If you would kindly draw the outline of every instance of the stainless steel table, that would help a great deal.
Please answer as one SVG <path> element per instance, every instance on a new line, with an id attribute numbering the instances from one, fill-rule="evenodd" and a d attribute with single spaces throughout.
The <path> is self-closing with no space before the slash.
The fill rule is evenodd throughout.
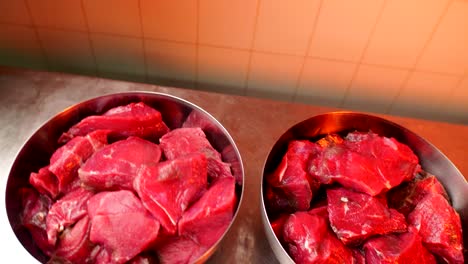
<path id="1" fill-rule="evenodd" d="M 31 71 L 19 69 L 0 67 L 0 172 L 1 190 L 3 195 L 8 174 L 14 158 L 25 140 L 48 119 L 68 106 L 93 97 L 116 92 L 129 91 L 156 91 L 171 94 L 190 101 L 207 110 L 224 125 L 236 142 L 241 153 L 245 168 L 245 190 L 243 203 L 235 223 L 218 250 L 208 263 L 277 263 L 264 235 L 259 209 L 260 197 L 259 192 L 262 167 L 265 159 L 272 145 L 284 131 L 296 123 L 314 115 L 337 109 L 221 94 L 209 93 L 193 90 L 166 87 L 57 73 Z M 466 178 L 468 175 L 468 126 L 392 116 L 379 115 L 408 128 L 431 142 L 450 158 Z M 3 202 L 0 217 L 0 247 L 2 251 L 2 262 L 11 263 L 34 263 L 34 260 L 22 247 L 12 232 L 6 216 Z"/>

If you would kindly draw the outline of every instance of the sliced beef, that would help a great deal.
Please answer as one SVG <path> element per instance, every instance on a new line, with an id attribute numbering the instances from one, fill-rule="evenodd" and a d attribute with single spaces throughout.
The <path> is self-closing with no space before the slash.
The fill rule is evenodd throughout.
<path id="1" fill-rule="evenodd" d="M 97 130 L 110 130 L 109 138 L 112 141 L 126 138 L 130 136 L 135 136 L 154 141 L 169 131 L 168 126 L 164 123 L 160 112 L 152 108 L 141 102 L 139 102 L 113 108 L 109 110 L 102 115 L 96 115 L 87 117 L 83 119 L 78 123 L 73 126 L 65 133 L 60 137 L 59 142 L 66 142 L 77 136 L 83 136 Z"/>
<path id="2" fill-rule="evenodd" d="M 433 193 L 443 195 L 447 200 L 448 197 L 442 184 L 438 181 L 436 177 L 432 175 L 428 175 L 427 177 L 415 179 L 415 180 L 397 187 L 391 190 L 388 194 L 388 198 L 390 206 L 406 216 L 410 213 L 426 194 Z"/>
<path id="3" fill-rule="evenodd" d="M 32 237 L 36 244 L 43 253 L 49 256 L 53 253 L 54 247 L 48 243 L 46 228 L 46 219 L 51 206 L 52 206 L 52 200 L 48 196 L 40 194 L 34 190 L 29 188 L 22 188 L 19 193 L 23 207 L 21 218 L 22 225 L 31 233 Z"/>
<path id="4" fill-rule="evenodd" d="M 175 233 L 177 228 L 177 223 L 185 210 L 202 195 L 207 186 L 207 161 L 204 154 L 198 153 L 194 153 L 181 158 L 162 162 L 154 166 L 142 169 L 134 181 L 134 188 L 138 194 L 142 201 L 144 206 L 152 213 L 155 218 L 159 220 L 163 228 L 169 233 Z"/>
<path id="5" fill-rule="evenodd" d="M 327 218 L 320 214 L 304 212 L 296 212 L 290 216 L 284 226 L 284 232 L 283 236 L 286 243 L 290 255 L 296 263 L 353 263 L 353 258 L 352 251 L 345 246 L 335 235 L 329 227 Z"/>
<path id="6" fill-rule="evenodd" d="M 78 174 L 83 183 L 98 190 L 115 190 L 124 189 L 133 190 L 133 180 L 140 169 L 144 166 L 152 166 L 158 163 L 161 157 L 161 151 L 158 145 L 146 140 L 135 137 L 130 137 L 125 140 L 118 141 L 104 147 L 91 156 L 83 166 L 79 170 Z"/>
<path id="7" fill-rule="evenodd" d="M 160 264 L 184 264 L 193 263 L 209 248 L 204 248 L 191 238 L 187 237 L 179 236 L 170 237 L 160 242 L 156 248 L 156 253 L 158 257 Z"/>
<path id="8" fill-rule="evenodd" d="M 111 252 L 111 263 L 124 263 L 132 259 L 154 242 L 158 235 L 160 225 L 158 221 L 147 211 L 136 196 L 131 191 L 125 190 L 110 192 L 102 192 L 94 196 L 89 200 L 88 213 L 91 219 L 90 238 L 91 242 L 101 244 Z"/>
<path id="9" fill-rule="evenodd" d="M 310 161 L 309 168 L 309 172 L 323 184 L 329 184 L 333 182 L 337 182 L 346 187 L 375 196 L 398 185 L 402 182 L 412 180 L 420 169 L 417 156 L 405 145 L 400 143 L 392 138 L 381 137 L 371 132 L 367 133 L 362 133 L 357 132 L 348 134 L 344 141 L 327 141 L 322 150 L 321 154 Z"/>
<path id="10" fill-rule="evenodd" d="M 78 221 L 73 227 L 69 227 L 64 230 L 57 245 L 54 257 L 74 263 L 89 263 L 89 258 L 90 254 L 94 247 L 94 246 L 89 240 L 90 221 L 88 216 L 86 215 Z"/>
<path id="11" fill-rule="evenodd" d="M 57 237 L 65 228 L 74 224 L 80 219 L 87 214 L 87 203 L 89 199 L 93 196 L 93 192 L 82 188 L 79 188 L 74 191 L 67 194 L 63 197 L 55 202 L 52 206 L 47 216 L 46 223 L 48 242 L 52 245 L 56 244 Z"/>
<path id="12" fill-rule="evenodd" d="M 178 224 L 178 235 L 190 237 L 196 241 L 197 243 L 205 248 L 209 248 L 216 243 L 228 227 L 232 220 L 233 215 L 237 200 L 235 190 L 235 179 L 232 177 L 218 179 L 212 184 L 206 193 L 186 211 L 184 213 Z"/>
<path id="13" fill-rule="evenodd" d="M 206 156 L 208 163 L 208 175 L 211 180 L 222 177 L 233 177 L 230 168 L 230 164 L 222 162 L 221 154 L 210 144 L 201 128 L 178 128 L 180 129 L 175 129 L 163 136 L 160 140 L 160 145 L 167 159 L 171 160 L 179 158 L 191 153 L 201 153 Z"/>
<path id="14" fill-rule="evenodd" d="M 32 186 L 38 191 L 43 194 L 47 195 L 52 198 L 55 199 L 59 193 L 58 179 L 57 178 L 49 169 L 49 165 L 47 165 L 47 166 L 40 169 L 37 173 L 33 172 L 30 175 L 29 181 Z"/>
<path id="15" fill-rule="evenodd" d="M 409 227 L 407 232 L 400 234 L 390 234 L 383 236 L 372 238 L 365 243 L 363 247 L 365 251 L 366 260 L 368 264 L 379 263 L 436 263 L 436 259 L 434 257 L 423 245 L 420 237 L 417 231 L 413 227 Z"/>
<path id="16" fill-rule="evenodd" d="M 427 193 L 408 216 L 409 224 L 413 226 L 418 230 L 424 244 L 433 254 L 437 255 L 449 263 L 464 263 L 463 248 L 463 241 L 460 218 L 458 214 L 450 205 L 443 195 L 435 193 Z"/>
<path id="17" fill-rule="evenodd" d="M 381 235 L 396 232 L 406 232 L 407 226 L 404 215 L 394 209 L 390 209 L 378 199 L 367 194 L 355 192 L 344 188 L 327 189 L 328 210 L 331 226 L 334 231 L 342 242 L 348 245 L 358 244 L 371 236 L 379 234 Z"/>
<path id="18" fill-rule="evenodd" d="M 293 212 L 299 210 L 307 210 L 313 197 L 313 193 L 319 188 L 319 182 L 311 177 L 307 171 L 307 164 L 310 157 L 316 154 L 319 147 L 307 140 L 297 140 L 289 143 L 287 152 L 283 157 L 280 164 L 273 173 L 267 176 L 267 181 L 269 190 L 267 190 L 267 202 L 270 210 L 284 212 Z"/>
<path id="19" fill-rule="evenodd" d="M 81 165 L 95 152 L 107 144 L 107 137 L 108 131 L 99 130 L 84 136 L 77 137 L 55 151 L 50 160 L 49 170 L 57 177 L 59 193 L 66 189 L 66 185 L 73 181 L 77 177 L 78 173 L 77 172 Z"/>

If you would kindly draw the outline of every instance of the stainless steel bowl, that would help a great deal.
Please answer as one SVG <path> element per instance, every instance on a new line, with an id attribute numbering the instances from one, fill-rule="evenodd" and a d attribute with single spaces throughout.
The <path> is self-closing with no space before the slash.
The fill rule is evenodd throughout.
<path id="1" fill-rule="evenodd" d="M 17 238 L 28 252 L 41 262 L 45 262 L 46 258 L 40 251 L 26 232 L 19 227 L 21 206 L 18 196 L 19 187 L 29 186 L 28 178 L 31 172 L 35 171 L 49 163 L 49 159 L 54 151 L 59 146 L 57 141 L 61 134 L 74 124 L 88 116 L 102 113 L 111 108 L 133 102 L 142 102 L 160 111 L 166 124 L 172 129 L 180 127 L 185 119 L 194 110 L 210 124 L 210 128 L 205 131 L 210 142 L 223 156 L 223 160 L 232 164 L 232 170 L 236 179 L 242 179 L 241 183 L 236 186 L 236 192 L 239 199 L 233 220 L 228 228 L 219 240 L 197 260 L 197 263 L 203 263 L 212 255 L 236 218 L 242 199 L 243 193 L 244 171 L 240 154 L 234 141 L 225 128 L 213 117 L 201 108 L 185 100 L 171 95 L 153 92 L 128 92 L 108 95 L 88 100 L 69 107 L 46 122 L 29 138 L 19 152 L 13 164 L 9 174 L 6 187 L 5 204 L 10 225 Z"/>
<path id="2" fill-rule="evenodd" d="M 421 137 L 407 129 L 397 124 L 382 118 L 365 114 L 352 112 L 331 112 L 310 118 L 295 125 L 288 130 L 276 141 L 269 154 L 264 165 L 262 177 L 261 194 L 261 214 L 265 232 L 269 243 L 278 260 L 282 263 L 294 263 L 275 235 L 271 226 L 268 213 L 265 206 L 264 195 L 267 175 L 273 172 L 280 162 L 287 149 L 287 145 L 289 141 L 297 139 L 308 139 L 313 141 L 331 133 L 345 133 L 353 131 L 372 131 L 382 136 L 393 137 L 399 141 L 409 146 L 419 158 L 423 169 L 430 173 L 434 174 L 445 187 L 452 201 L 452 205 L 460 215 L 465 233 L 468 232 L 468 183 L 461 173 L 447 157 L 433 145 Z M 468 245 L 468 236 L 464 235 L 464 244 Z"/>

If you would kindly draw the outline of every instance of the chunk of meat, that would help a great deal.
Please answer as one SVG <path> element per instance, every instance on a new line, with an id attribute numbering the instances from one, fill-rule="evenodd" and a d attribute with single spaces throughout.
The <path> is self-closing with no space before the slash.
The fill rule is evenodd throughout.
<path id="1" fill-rule="evenodd" d="M 307 140 L 297 140 L 289 143 L 287 152 L 283 157 L 280 164 L 273 173 L 267 176 L 266 181 L 268 182 L 270 190 L 267 190 L 267 199 L 269 210 L 283 212 L 293 212 L 299 210 L 306 210 L 310 207 L 310 203 L 313 197 L 313 193 L 319 188 L 320 184 L 317 180 L 312 178 L 307 171 L 307 164 L 309 159 L 318 152 L 319 147 Z"/>
<path id="2" fill-rule="evenodd" d="M 432 263 L 436 264 L 436 260 L 434 257 L 423 245 L 420 237 L 418 234 L 417 230 L 410 226 L 407 232 L 400 234 L 390 234 L 370 239 L 365 243 L 363 247 L 365 251 L 366 261 L 371 264 L 376 263 Z"/>
<path id="3" fill-rule="evenodd" d="M 94 247 L 94 246 L 89 240 L 90 221 L 88 216 L 86 215 L 78 221 L 73 227 L 69 227 L 63 231 L 63 233 L 58 241 L 54 257 L 63 260 L 69 261 L 73 263 L 89 263 L 89 258 L 90 254 Z"/>
<path id="4" fill-rule="evenodd" d="M 410 213 L 426 194 L 431 193 L 439 194 L 443 196 L 448 200 L 448 197 L 442 184 L 438 181 L 436 177 L 432 175 L 428 175 L 428 176 L 421 179 L 415 179 L 415 180 L 397 187 L 391 190 L 388 194 L 388 198 L 390 206 L 406 216 Z"/>
<path id="5" fill-rule="evenodd" d="M 79 177 L 83 183 L 98 190 L 115 190 L 124 189 L 133 190 L 133 180 L 140 169 L 144 166 L 152 166 L 158 163 L 161 157 L 161 151 L 158 145 L 146 140 L 135 137 L 130 137 L 125 140 L 118 141 L 104 147 L 92 155 L 82 167 L 78 171 Z"/>
<path id="6" fill-rule="evenodd" d="M 203 130 L 205 134 L 207 134 L 216 135 L 220 133 L 219 129 L 215 124 L 213 121 L 209 120 L 206 116 L 201 113 L 203 112 L 197 111 L 195 110 L 190 113 L 182 125 L 182 128 L 199 128 Z"/>
<path id="7" fill-rule="evenodd" d="M 20 188 L 19 193 L 23 208 L 21 216 L 21 222 L 24 227 L 31 233 L 32 237 L 36 244 L 43 253 L 49 256 L 53 254 L 54 247 L 48 243 L 46 228 L 46 221 L 47 215 L 52 204 L 52 200 L 48 196 L 40 194 L 34 190 L 29 188 Z"/>
<path id="8" fill-rule="evenodd" d="M 271 222 L 271 226 L 274 233 L 280 242 L 282 242 L 284 241 L 283 236 L 284 225 L 288 219 L 290 215 L 291 214 L 281 214 L 279 217 L 272 221 Z"/>
<path id="9" fill-rule="evenodd" d="M 108 131 L 100 130 L 84 136 L 77 137 L 55 151 L 51 157 L 49 169 L 57 178 L 59 192 L 62 192 L 66 187 L 66 185 L 73 181 L 78 175 L 78 170 L 85 161 L 95 152 L 107 144 L 107 137 Z"/>
<path id="10" fill-rule="evenodd" d="M 331 226 L 334 231 L 340 240 L 347 245 L 354 244 L 358 244 L 373 235 L 382 235 L 394 232 L 406 232 L 407 226 L 404 215 L 394 209 L 390 209 L 386 206 L 378 199 L 367 194 L 355 192 L 344 188 L 338 188 L 334 189 L 327 189 L 328 209 Z"/>
<path id="11" fill-rule="evenodd" d="M 158 257 L 160 264 L 184 264 L 193 263 L 209 248 L 205 248 L 197 243 L 197 242 L 188 237 L 178 236 L 170 237 L 162 241 L 157 245 L 156 249 L 156 253 Z"/>
<path id="12" fill-rule="evenodd" d="M 87 203 L 89 199 L 93 196 L 93 192 L 82 188 L 79 188 L 74 191 L 67 194 L 63 197 L 55 202 L 52 206 L 47 216 L 46 223 L 48 241 L 51 245 L 55 245 L 57 238 L 58 234 L 62 232 L 65 228 L 74 224 L 85 215 L 87 214 Z"/>
<path id="13" fill-rule="evenodd" d="M 202 195 L 207 186 L 207 161 L 204 155 L 200 153 L 195 153 L 181 158 L 163 162 L 151 167 L 147 167 L 141 170 L 134 181 L 134 188 L 141 199 L 144 206 L 152 213 L 155 218 L 159 220 L 163 228 L 169 233 L 174 234 L 176 231 L 177 223 L 185 210 Z"/>
<path id="14" fill-rule="evenodd" d="M 443 195 L 435 193 L 427 193 L 416 206 L 413 211 L 409 214 L 408 219 L 409 224 L 415 227 L 418 231 L 426 248 L 434 254 L 437 255 L 449 263 L 464 263 L 462 232 L 460 218 L 458 214 L 450 205 Z"/>
<path id="15" fill-rule="evenodd" d="M 232 177 L 217 179 L 210 187 L 206 193 L 186 211 L 184 213 L 178 224 L 179 235 L 190 237 L 193 239 L 205 248 L 209 248 L 216 243 L 228 227 L 231 222 L 236 204 L 235 179 Z"/>
<path id="16" fill-rule="evenodd" d="M 353 263 L 353 258 L 352 251 L 345 246 L 335 235 L 329 227 L 327 218 L 320 214 L 305 212 L 296 212 L 289 217 L 285 224 L 283 236 L 287 246 L 290 255 L 296 263 Z"/>
<path id="17" fill-rule="evenodd" d="M 139 102 L 113 108 L 109 110 L 102 115 L 95 115 L 84 118 L 78 123 L 73 126 L 59 138 L 59 142 L 66 142 L 77 136 L 83 136 L 97 130 L 110 130 L 109 137 L 111 141 L 123 139 L 131 136 L 135 136 L 154 141 L 170 130 L 163 121 L 160 112 L 152 108 L 141 102 Z"/>
<path id="18" fill-rule="evenodd" d="M 161 137 L 160 142 L 160 146 L 168 160 L 171 160 L 179 158 L 191 153 L 201 153 L 206 156 L 208 163 L 208 175 L 211 180 L 221 177 L 233 177 L 228 163 L 224 163 L 221 158 L 221 154 L 215 149 L 213 147 L 207 139 L 203 131 L 199 128 L 178 128 L 180 129 L 175 129 Z"/>
<path id="19" fill-rule="evenodd" d="M 152 264 L 159 263 L 156 257 L 148 254 L 141 254 L 137 256 L 128 262 L 130 263 L 128 264 Z"/>
<path id="20" fill-rule="evenodd" d="M 32 186 L 38 191 L 43 194 L 47 195 L 52 198 L 55 199 L 59 193 L 58 184 L 58 180 L 56 176 L 49 170 L 49 165 L 48 165 L 38 170 L 40 171 L 36 172 L 38 173 L 33 172 L 30 174 L 29 181 Z"/>
<path id="21" fill-rule="evenodd" d="M 310 162 L 309 169 L 310 173 L 324 184 L 329 184 L 333 182 L 337 182 L 348 188 L 375 196 L 396 186 L 402 182 L 412 180 L 420 170 L 419 161 L 417 157 L 408 146 L 400 143 L 393 138 L 381 137 L 371 132 L 367 133 L 354 132 L 348 134 L 344 141 L 337 141 L 332 144 L 328 144 L 323 148 L 322 153 L 315 158 Z"/>
<path id="22" fill-rule="evenodd" d="M 131 191 L 125 190 L 110 192 L 102 192 L 94 196 L 89 200 L 88 213 L 91 219 L 90 238 L 91 242 L 101 244 L 111 252 L 111 263 L 124 263 L 132 259 L 154 242 L 157 238 L 160 226 L 158 221 L 145 209 L 141 202 Z"/>

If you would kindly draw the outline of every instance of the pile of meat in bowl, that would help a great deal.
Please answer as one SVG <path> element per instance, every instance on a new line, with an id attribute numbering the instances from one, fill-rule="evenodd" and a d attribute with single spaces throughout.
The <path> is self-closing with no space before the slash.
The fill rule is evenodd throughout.
<path id="1" fill-rule="evenodd" d="M 232 139 L 224 128 L 211 116 L 192 104 L 172 96 L 154 93 L 123 93 L 96 98 L 69 108 L 49 121 L 35 133 L 22 149 L 15 162 L 9 177 L 6 196 L 8 216 L 15 232 L 22 244 L 41 262 L 56 263 L 191 263 L 205 261 L 213 251 L 231 224 L 238 208 L 242 192 L 243 170 L 239 153 Z"/>
<path id="2" fill-rule="evenodd" d="M 464 263 L 462 224 L 466 225 L 467 209 L 466 196 L 468 189 L 466 181 L 454 166 L 433 146 L 407 129 L 383 119 L 359 113 L 338 112 L 317 116 L 300 123 L 289 130 L 280 138 L 271 151 L 264 168 L 262 192 L 263 218 L 268 239 L 278 259 L 283 262 L 310 263 Z"/>

